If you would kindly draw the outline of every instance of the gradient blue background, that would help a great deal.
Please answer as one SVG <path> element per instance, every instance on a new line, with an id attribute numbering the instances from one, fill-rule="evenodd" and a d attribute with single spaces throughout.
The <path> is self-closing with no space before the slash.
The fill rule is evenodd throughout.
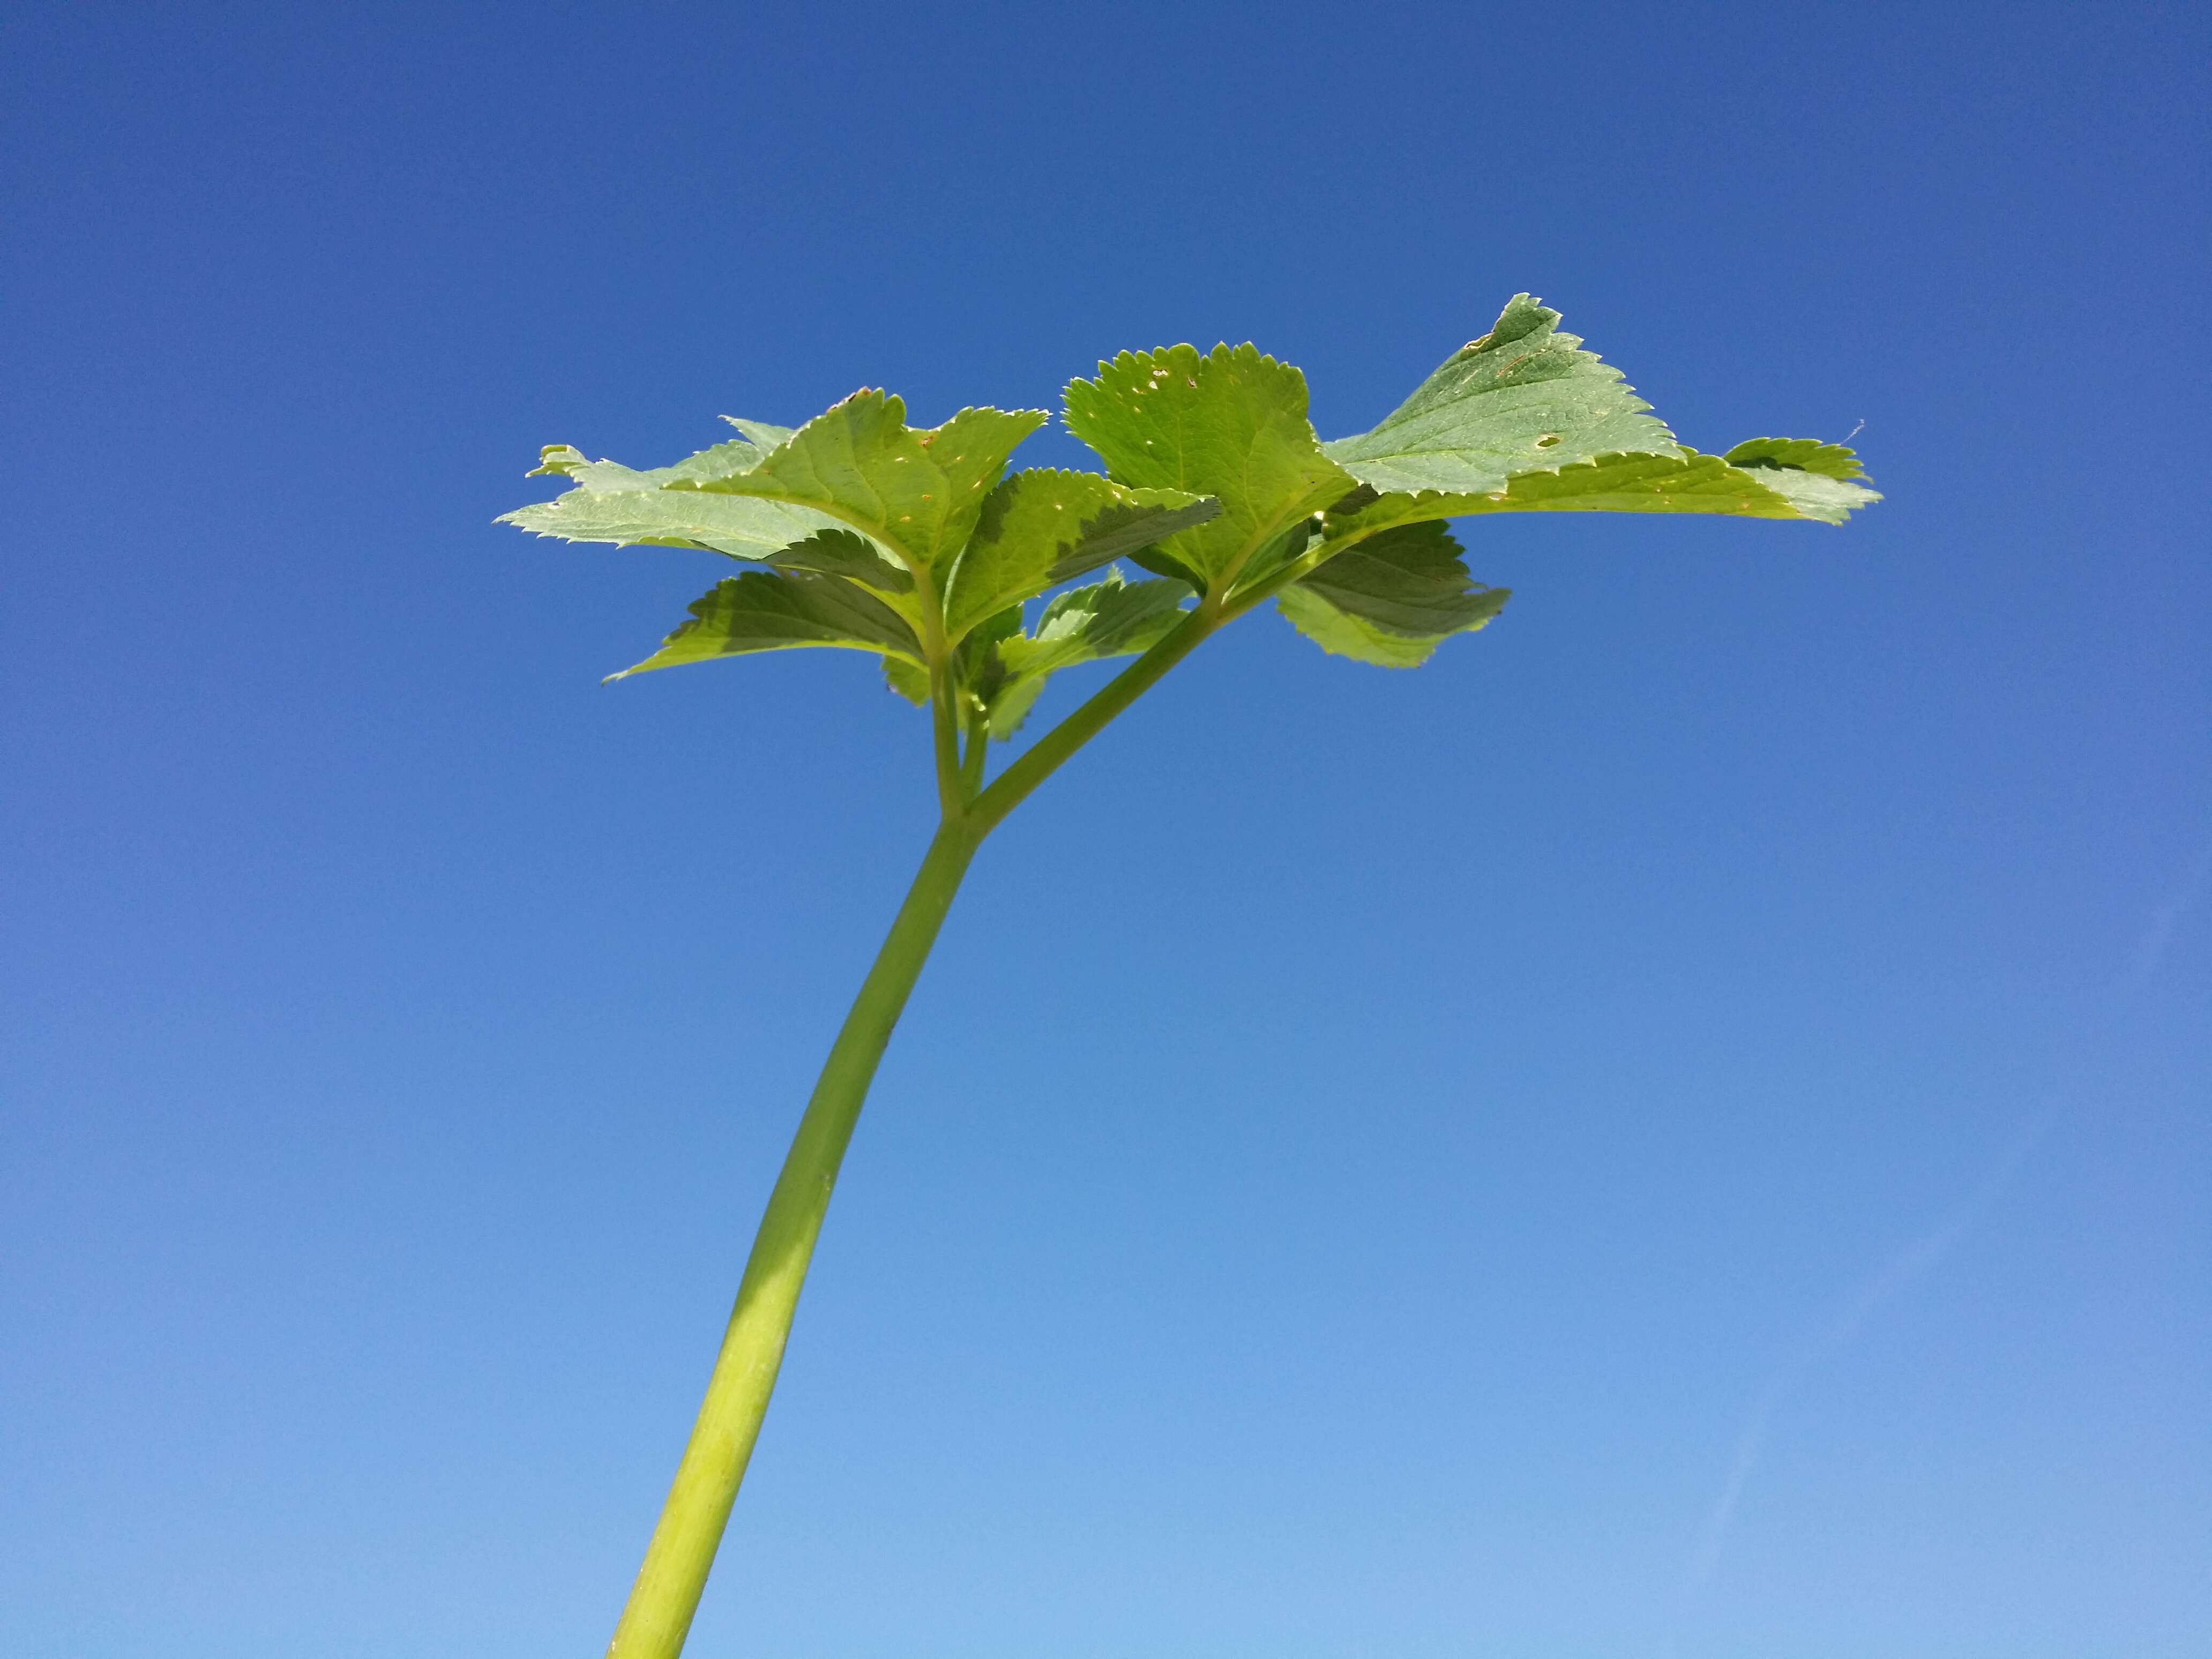
<path id="1" fill-rule="evenodd" d="M 1408 675 L 1327 659 L 1267 615 L 1212 645 L 1029 805 L 979 860 L 864 1119 L 692 1654 L 1285 1659 L 2179 1659 L 2212 1652 L 2212 568 L 2207 559 L 2205 14 L 2166 7 L 534 7 L 447 9 L 15 7 L 0 40 L 0 445 L 9 459 L 0 637 L 0 1653 L 39 1659 L 589 1656 L 602 1647 L 689 1421 L 752 1224 L 815 1065 L 919 853 L 931 808 L 923 726 L 855 657 L 800 652 L 606 687 L 725 567 L 707 554 L 568 547 L 493 527 L 544 441 L 653 465 L 716 440 L 720 412 L 795 422 L 866 382 L 935 420 L 967 401 L 1035 405 L 1118 347 L 1245 337 L 1306 368 L 1324 434 L 1364 428 L 1521 288 L 1554 301 L 1692 443 L 1853 430 L 1889 501 L 1845 528 L 1577 517 L 1469 526 L 1476 573 L 1517 591 L 1502 622 Z"/>

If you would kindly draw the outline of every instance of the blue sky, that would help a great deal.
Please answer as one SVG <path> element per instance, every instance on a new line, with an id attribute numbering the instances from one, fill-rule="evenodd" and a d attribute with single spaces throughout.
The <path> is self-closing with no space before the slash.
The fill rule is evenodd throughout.
<path id="1" fill-rule="evenodd" d="M 799 652 L 603 686 L 720 573 L 712 555 L 564 546 L 495 527 L 542 442 L 654 465 L 716 440 L 722 412 L 792 422 L 870 383 L 933 420 L 967 403 L 1035 405 L 1118 348 L 1245 338 L 1306 368 L 1324 436 L 1366 428 L 1518 289 L 1542 294 L 1700 447 L 1771 432 L 1856 439 L 1888 501 L 1846 527 L 1571 517 L 1468 526 L 1475 574 L 1516 592 L 1502 621 L 1410 674 L 1327 659 L 1267 615 L 1210 644 L 1012 819 L 980 857 L 860 1123 L 769 1425 L 693 1638 L 693 1655 L 1469 1659 L 2180 1659 L 2212 1632 L 2212 572 L 2206 559 L 2206 22 L 2183 7 L 1232 7 L 1118 8 L 15 8 L 0 40 L 0 439 L 10 458 L 0 704 L 0 1650 L 50 1659 L 594 1654 L 604 1643 L 687 1426 L 760 1204 L 817 1060 L 928 833 L 926 734 L 855 656 Z M 1021 459 L 1075 460 L 1054 430 Z"/>

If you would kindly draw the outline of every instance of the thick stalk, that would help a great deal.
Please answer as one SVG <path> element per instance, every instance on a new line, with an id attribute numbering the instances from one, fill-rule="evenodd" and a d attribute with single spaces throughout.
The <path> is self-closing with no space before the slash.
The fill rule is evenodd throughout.
<path id="1" fill-rule="evenodd" d="M 607 1659 L 676 1659 L 681 1651 L 774 1388 L 805 1277 L 844 1153 L 876 1067 L 982 835 L 971 823 L 955 818 L 942 825 L 830 1050 L 769 1201 L 701 1410 L 641 1567 L 609 1649 Z"/>

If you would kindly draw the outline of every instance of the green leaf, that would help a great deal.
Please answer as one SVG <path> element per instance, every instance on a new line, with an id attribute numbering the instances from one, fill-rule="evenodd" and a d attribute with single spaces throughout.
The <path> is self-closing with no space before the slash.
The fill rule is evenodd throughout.
<path id="1" fill-rule="evenodd" d="M 731 475 L 757 465 L 769 452 L 745 439 L 736 439 L 712 447 L 669 467 L 639 471 L 607 460 L 593 462 L 568 445 L 548 446 L 535 475 L 563 476 L 576 486 L 552 501 L 524 507 L 496 520 L 544 536 L 574 541 L 696 548 L 744 560 L 763 561 L 823 530 L 837 527 L 837 520 L 814 510 L 775 501 L 699 493 L 667 485 Z M 743 423 L 763 433 L 781 430 Z"/>
<path id="2" fill-rule="evenodd" d="M 1850 512 L 1881 499 L 1879 493 L 1856 481 L 1840 480 L 1822 473 L 1793 468 L 1771 469 L 1753 466 L 1742 470 L 1789 504 L 1793 510 L 1789 515 L 1776 514 L 1765 516 L 1789 516 L 1838 525 L 1845 521 Z"/>
<path id="3" fill-rule="evenodd" d="M 551 476 L 568 476 L 578 468 L 590 465 L 588 457 L 571 446 L 561 444 L 542 446 L 539 465 L 527 473 L 525 477 Z"/>
<path id="4" fill-rule="evenodd" d="M 1009 741 L 1019 732 L 1048 682 L 1049 674 L 1037 673 L 1009 682 L 988 704 L 988 728 L 991 738 L 1001 741 Z"/>
<path id="5" fill-rule="evenodd" d="M 954 681 L 987 707 L 1007 679 L 1007 672 L 995 649 L 1000 642 L 1021 632 L 1023 618 L 1022 607 L 1018 604 L 1003 607 L 969 632 L 952 653 Z"/>
<path id="6" fill-rule="evenodd" d="M 1160 579 L 1129 583 L 1115 570 L 1101 581 L 1057 595 L 1045 605 L 1033 632 L 1010 634 L 994 641 L 990 668 L 969 682 L 981 688 L 993 736 L 1005 740 L 1016 733 L 1053 672 L 1084 662 L 1143 652 L 1180 623 L 1191 588 L 1181 580 Z"/>
<path id="7" fill-rule="evenodd" d="M 1808 440 L 1761 438 L 1713 458 L 1680 445 L 1614 370 L 1557 326 L 1559 314 L 1523 294 L 1509 303 L 1491 331 L 1454 354 L 1399 409 L 1370 432 L 1322 446 L 1382 501 L 1355 501 L 1330 526 L 1334 535 L 1354 515 L 1370 524 L 1499 511 L 1550 510 L 1690 512 L 1841 522 L 1850 511 L 1880 497 L 1860 482 L 1859 462 L 1849 448 Z"/>
<path id="8" fill-rule="evenodd" d="M 796 428 L 752 421 L 740 417 L 725 416 L 720 418 L 738 429 L 764 454 L 788 441 Z"/>
<path id="9" fill-rule="evenodd" d="M 1863 468 L 1855 452 L 1847 447 L 1809 439 L 1762 437 L 1739 443 L 1726 453 L 1723 459 L 1735 466 L 1802 470 L 1836 479 L 1850 480 L 1863 477 Z"/>
<path id="10" fill-rule="evenodd" d="M 1678 512 L 1786 519 L 1810 516 L 1783 488 L 1786 477 L 1779 469 L 1736 469 L 1719 457 L 1686 449 L 1676 458 L 1638 454 L 1601 456 L 1589 462 L 1551 471 L 1521 474 L 1499 490 L 1453 510 L 1456 513 L 1540 510 L 1552 511 Z M 1819 482 L 1860 500 L 1871 498 L 1872 491 L 1829 478 Z"/>
<path id="11" fill-rule="evenodd" d="M 929 672 L 921 665 L 906 658 L 886 653 L 882 661 L 887 688 L 917 706 L 927 707 L 933 695 Z"/>
<path id="12" fill-rule="evenodd" d="M 1182 603 L 1191 596 L 1188 585 L 1170 578 L 1128 582 L 1113 571 L 1103 581 L 1058 595 L 1046 605 L 1033 631 L 1000 641 L 998 651 L 1014 675 L 1053 672 L 1077 663 L 1145 651 L 1181 621 Z"/>
<path id="13" fill-rule="evenodd" d="M 605 492 L 623 492 L 659 489 L 674 481 L 725 476 L 757 465 L 769 450 L 748 437 L 724 441 L 668 467 L 636 470 L 610 460 L 593 462 L 570 445 L 550 445 L 541 450 L 541 465 L 527 476 L 562 475 L 586 489 Z"/>
<path id="14" fill-rule="evenodd" d="M 1864 471 L 1855 452 L 1844 446 L 1807 439 L 1759 438 L 1734 446 L 1723 459 L 1788 499 L 1806 516 L 1840 524 L 1850 509 L 1880 499 L 1880 495 L 1859 482 Z"/>
<path id="15" fill-rule="evenodd" d="M 1582 347 L 1580 337 L 1556 329 L 1560 314 L 1523 294 L 1509 302 L 1491 331 L 1449 356 L 1399 408 L 1368 433 L 1326 443 L 1322 449 L 1361 482 L 1380 491 L 1478 493 L 1498 489 L 1516 473 L 1586 461 L 1602 454 L 1638 453 L 1673 457 L 1681 453 L 1672 434 L 1613 368 Z"/>
<path id="16" fill-rule="evenodd" d="M 1270 576 L 1308 551 L 1316 538 L 1322 533 L 1323 519 L 1316 516 L 1302 519 L 1263 546 L 1245 564 L 1233 588 L 1239 593 L 1266 582 Z M 1370 492 L 1365 492 L 1367 500 L 1376 499 Z"/>
<path id="17" fill-rule="evenodd" d="M 652 657 L 608 678 L 748 653 L 804 647 L 830 647 L 867 650 L 921 663 L 921 647 L 905 621 L 869 592 L 842 578 L 805 572 L 759 571 L 725 580 L 690 607 L 692 618 L 672 632 Z"/>
<path id="18" fill-rule="evenodd" d="M 1032 468 L 1004 478 L 988 497 L 974 535 L 950 569 L 945 599 L 946 632 L 956 641 L 981 619 L 1216 515 L 1218 505 L 1177 489 L 1127 489 L 1094 473 Z"/>
<path id="19" fill-rule="evenodd" d="M 885 595 L 905 595 L 915 592 L 915 582 L 909 572 L 866 538 L 841 527 L 832 527 L 773 554 L 767 562 L 777 568 L 842 576 Z M 896 606 L 904 616 L 909 607 Z"/>
<path id="20" fill-rule="evenodd" d="M 971 629 L 953 652 L 953 674 L 963 697 L 988 717 L 988 726 L 1004 738 L 1018 728 L 1042 685 L 1026 686 L 1017 681 L 998 651 L 1001 643 L 1022 633 L 1023 607 L 1018 603 L 1002 608 Z"/>
<path id="21" fill-rule="evenodd" d="M 1104 459 L 1112 477 L 1130 486 L 1180 490 L 1218 498 L 1221 511 L 1212 521 L 1173 535 L 1137 562 L 1205 586 L 1236 574 L 1265 545 L 1303 518 L 1340 498 L 1356 485 L 1353 477 L 1324 454 L 1307 416 L 1307 389 L 1301 372 L 1246 346 L 1219 346 L 1204 355 L 1188 344 L 1142 353 L 1125 352 L 1101 365 L 1096 380 L 1074 380 L 1066 390 L 1066 424 Z"/>
<path id="22" fill-rule="evenodd" d="M 917 574 L 946 562 L 967 541 L 1012 450 L 1048 418 L 1044 412 L 967 409 L 933 429 L 908 428 L 902 398 L 863 389 L 801 427 L 755 465 L 722 476 L 696 476 L 670 481 L 670 489 L 763 499 L 814 511 L 878 540 L 903 556 Z"/>
<path id="23" fill-rule="evenodd" d="M 1881 498 L 1864 484 L 1802 470 L 1759 465 L 1735 468 L 1722 458 L 1685 449 L 1674 458 L 1645 454 L 1607 455 L 1554 471 L 1522 473 L 1499 489 L 1477 495 L 1443 493 L 1396 494 L 1350 500 L 1346 513 L 1329 514 L 1323 528 L 1331 539 L 1351 539 L 1389 525 L 1423 520 L 1525 511 L 1586 511 L 1699 514 L 1841 523 L 1852 510 Z"/>
<path id="24" fill-rule="evenodd" d="M 1291 623 L 1326 651 L 1387 666 L 1412 667 L 1425 662 L 1444 637 L 1482 628 L 1501 611 L 1510 592 L 1474 583 L 1460 555 L 1462 550 L 1441 522 L 1429 520 L 1387 530 L 1331 558 L 1277 596 L 1279 609 Z"/>

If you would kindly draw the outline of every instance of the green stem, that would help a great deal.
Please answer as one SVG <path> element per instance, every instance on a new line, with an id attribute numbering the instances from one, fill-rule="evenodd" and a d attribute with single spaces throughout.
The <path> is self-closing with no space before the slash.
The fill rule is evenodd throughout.
<path id="1" fill-rule="evenodd" d="M 994 827 L 1054 770 L 1200 644 L 1220 623 L 1222 615 L 1211 597 L 1186 615 L 1184 620 L 1012 763 L 976 798 L 968 813 L 980 835 Z"/>
<path id="2" fill-rule="evenodd" d="M 878 1061 L 983 833 L 973 821 L 954 817 L 941 825 L 824 1064 L 769 1200 L 748 1261 L 708 1391 L 637 1579 L 608 1650 L 608 1659 L 676 1659 L 681 1651 L 774 1388 L 802 1285 L 844 1152 Z"/>
<path id="3" fill-rule="evenodd" d="M 963 789 L 958 719 L 955 713 L 951 670 L 940 652 L 932 657 L 930 673 L 933 744 L 941 813 L 947 821 L 959 815 L 968 802 Z"/>
<path id="4" fill-rule="evenodd" d="M 964 802 L 972 801 L 981 787 L 988 759 L 988 748 L 990 739 L 988 716 L 975 716 L 968 722 L 966 744 L 959 769 Z"/>
<path id="5" fill-rule="evenodd" d="M 761 1223 L 702 1405 L 645 1559 L 608 1650 L 608 1659 L 678 1659 L 772 1394 L 805 1275 L 838 1171 L 877 1066 L 976 848 L 988 831 L 1049 775 L 1221 624 L 1222 606 L 1209 597 L 1175 629 L 1039 741 L 969 802 L 948 801 L 945 816 L 823 1068 Z M 945 741 L 951 722 L 950 698 L 936 696 L 940 785 L 968 793 L 980 782 L 989 734 L 982 721 L 970 727 L 966 757 Z"/>

